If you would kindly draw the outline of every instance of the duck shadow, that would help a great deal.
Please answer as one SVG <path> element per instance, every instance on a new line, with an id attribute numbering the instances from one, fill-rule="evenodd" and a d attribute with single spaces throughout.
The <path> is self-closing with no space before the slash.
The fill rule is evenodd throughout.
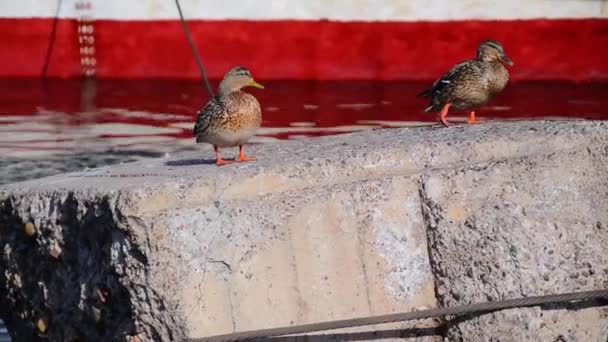
<path id="1" fill-rule="evenodd" d="M 179 167 L 184 166 L 205 165 L 214 165 L 216 161 L 214 160 L 216 159 L 209 159 L 197 158 L 195 159 L 191 159 L 173 160 L 165 162 L 166 167 L 167 166 L 177 166 Z"/>

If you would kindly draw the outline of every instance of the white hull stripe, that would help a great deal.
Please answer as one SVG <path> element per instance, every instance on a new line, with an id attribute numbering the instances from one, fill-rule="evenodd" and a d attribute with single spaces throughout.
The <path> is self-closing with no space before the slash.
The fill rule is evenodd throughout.
<path id="1" fill-rule="evenodd" d="M 608 18 L 608 1 L 572 0 L 492 0 L 477 1 L 456 0 L 180 0 L 187 19 L 220 20 L 232 19 L 251 20 L 319 20 L 324 19 L 340 21 L 440 21 L 473 19 L 488 20 L 531 19 L 545 18 L 552 19 L 577 18 Z M 82 17 L 84 13 L 92 15 L 95 19 L 121 20 L 173 20 L 179 18 L 173 0 L 0 0 L 0 18 L 51 18 L 55 16 L 58 2 L 62 2 L 58 17 L 71 19 Z M 90 10 L 82 9 L 89 6 Z"/>

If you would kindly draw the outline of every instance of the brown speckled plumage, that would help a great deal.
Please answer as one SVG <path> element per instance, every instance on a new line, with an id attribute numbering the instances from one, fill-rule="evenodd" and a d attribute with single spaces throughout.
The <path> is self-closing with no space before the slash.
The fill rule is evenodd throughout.
<path id="1" fill-rule="evenodd" d="M 194 130 L 197 142 L 206 142 L 223 147 L 236 146 L 246 142 L 253 135 L 243 134 L 243 139 L 237 139 L 231 144 L 226 141 L 218 141 L 218 135 L 227 135 L 231 134 L 238 135 L 247 131 L 254 131 L 260 127 L 262 119 L 260 105 L 254 96 L 239 90 L 223 96 L 218 94 L 211 100 L 199 111 Z"/>
<path id="2" fill-rule="evenodd" d="M 219 94 L 213 98 L 199 111 L 194 128 L 194 133 L 197 143 L 206 142 L 215 146 L 217 163 L 221 165 L 229 162 L 223 160 L 219 154 L 219 147 L 228 147 L 239 146 L 241 150 L 237 161 L 245 161 L 251 159 L 244 156 L 242 147 L 255 133 L 261 124 L 262 118 L 260 105 L 254 96 L 241 90 L 242 87 L 250 86 L 264 88 L 254 80 L 249 71 L 243 67 L 235 67 L 227 73 L 220 85 Z"/>
<path id="3" fill-rule="evenodd" d="M 488 40 L 481 43 L 478 50 L 476 59 L 464 61 L 456 65 L 435 82 L 431 88 L 419 94 L 431 98 L 430 104 L 425 111 L 438 111 L 444 109 L 445 104 L 450 104 L 452 108 L 459 110 L 470 109 L 484 105 L 495 95 L 503 90 L 508 82 L 509 74 L 503 63 L 512 64 L 504 52 L 501 44 L 492 40 Z"/>

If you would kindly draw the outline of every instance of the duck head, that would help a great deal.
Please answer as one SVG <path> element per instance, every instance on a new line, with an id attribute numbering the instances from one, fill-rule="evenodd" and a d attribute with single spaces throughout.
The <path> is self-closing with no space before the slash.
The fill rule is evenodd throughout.
<path id="1" fill-rule="evenodd" d="M 509 66 L 513 66 L 514 62 L 509 59 L 505 53 L 502 45 L 498 41 L 492 40 L 484 40 L 479 46 L 477 50 L 477 59 L 486 63 L 498 61 Z"/>
<path id="2" fill-rule="evenodd" d="M 245 87 L 253 87 L 263 89 L 264 87 L 260 84 L 255 81 L 250 72 L 247 68 L 241 66 L 237 66 L 226 73 L 223 79 L 220 84 L 219 89 L 220 94 L 228 94 L 239 90 Z"/>

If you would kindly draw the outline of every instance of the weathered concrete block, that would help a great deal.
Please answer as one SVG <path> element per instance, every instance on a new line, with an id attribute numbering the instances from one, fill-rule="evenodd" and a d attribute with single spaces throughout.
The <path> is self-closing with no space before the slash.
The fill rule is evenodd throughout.
<path id="1" fill-rule="evenodd" d="M 189 272 L 178 288 L 183 289 L 181 302 L 191 336 L 201 336 L 308 322 L 314 322 L 398 311 L 419 306 L 435 306 L 433 281 L 427 256 L 426 239 L 418 198 L 409 195 L 417 192 L 417 185 L 409 179 L 395 179 L 366 181 L 320 189 L 305 189 L 294 192 L 265 195 L 251 200 L 232 200 L 192 209 L 175 208 L 158 217 L 152 229 L 165 232 L 172 246 L 180 246 L 175 255 Z"/>
<path id="2" fill-rule="evenodd" d="M 594 122 L 512 122 L 443 129 L 427 128 L 381 130 L 253 147 L 260 162 L 217 168 L 192 154 L 97 169 L 9 185 L 0 191 L 0 314 L 18 340 L 37 340 L 36 324 L 42 321 L 49 340 L 123 341 L 125 337 L 138 335 L 142 340 L 169 341 L 247 330 L 380 314 L 490 299 L 606 287 L 606 218 L 608 124 Z M 550 337 L 565 330 L 561 318 L 568 317 L 573 336 L 580 338 L 602 336 L 601 322 L 608 322 L 602 309 L 592 308 L 571 313 L 562 309 L 546 312 L 535 308 L 507 311 L 466 321 L 453 321 L 444 329 L 435 321 L 391 325 L 393 332 L 369 334 L 371 328 L 353 329 L 349 338 L 363 339 L 411 337 L 420 341 L 435 341 L 447 337 L 455 339 L 487 339 L 507 331 L 523 338 Z M 524 320 L 529 329 L 488 328 L 506 314 L 504 328 Z M 584 320 L 591 316 L 600 324 L 586 326 Z M 347 338 L 343 335 L 328 335 L 326 339 Z"/>
<path id="3" fill-rule="evenodd" d="M 607 151 L 605 146 L 591 144 L 588 148 L 545 155 L 535 155 L 507 161 L 497 161 L 435 172 L 423 177 L 425 212 L 429 220 L 429 240 L 438 298 L 445 306 L 528 296 L 608 288 L 608 176 Z M 549 341 L 605 341 L 608 336 L 608 308 L 595 308 L 572 312 L 567 307 L 549 306 L 542 309 L 537 308 L 504 311 L 466 320 L 451 322 L 448 336 L 453 340 Z"/>

